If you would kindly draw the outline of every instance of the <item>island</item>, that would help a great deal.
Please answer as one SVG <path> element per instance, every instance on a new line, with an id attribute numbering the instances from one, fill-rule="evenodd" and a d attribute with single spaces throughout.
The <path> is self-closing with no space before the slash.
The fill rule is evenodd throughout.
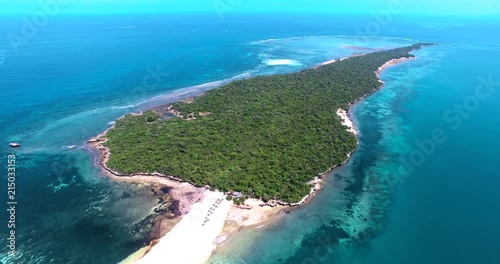
<path id="1" fill-rule="evenodd" d="M 172 188 L 172 198 L 179 201 L 179 209 L 183 218 L 158 242 L 157 246 L 143 250 L 140 256 L 151 250 L 139 263 L 151 263 L 162 256 L 164 250 L 169 250 L 184 260 L 187 254 L 192 258 L 191 263 L 201 263 L 209 257 L 216 244 L 222 243 L 230 233 L 239 227 L 260 224 L 268 216 L 279 212 L 270 208 L 282 206 L 296 206 L 305 203 L 321 186 L 321 180 L 334 168 L 346 162 L 357 147 L 356 133 L 348 116 L 347 112 L 353 104 L 381 88 L 383 84 L 377 76 L 386 67 L 414 57 L 410 52 L 431 44 L 424 43 L 331 61 L 296 73 L 257 77 L 235 81 L 197 96 L 139 113 L 128 114 L 117 120 L 110 129 L 87 142 L 99 152 L 98 163 L 114 178 L 161 183 Z M 189 254 L 193 241 L 183 241 L 195 235 L 200 244 L 197 248 L 198 254 Z M 258 211 L 256 215 L 245 211 Z M 194 207 L 197 213 L 190 213 Z"/>
<path id="2" fill-rule="evenodd" d="M 225 192 L 237 192 L 244 195 L 235 198 L 237 204 L 248 198 L 257 198 L 266 201 L 273 199 L 290 203 L 298 202 L 311 191 L 310 183 L 315 176 L 320 177 L 332 168 L 343 163 L 351 152 L 357 147 L 356 137 L 347 131 L 337 113 L 338 109 L 348 109 L 351 104 L 377 90 L 382 85 L 375 73 L 382 65 L 391 60 L 414 57 L 408 52 L 420 48 L 423 44 L 416 45 L 358 56 L 330 64 L 292 74 L 258 77 L 233 82 L 192 99 L 173 103 L 169 110 L 175 113 L 176 117 L 164 118 L 154 111 L 149 111 L 139 115 L 130 114 L 116 121 L 115 127 L 106 133 L 107 140 L 104 144 L 111 154 L 105 165 L 119 175 L 125 175 L 157 173 L 174 177 L 191 183 L 196 186 L 206 186 Z"/>

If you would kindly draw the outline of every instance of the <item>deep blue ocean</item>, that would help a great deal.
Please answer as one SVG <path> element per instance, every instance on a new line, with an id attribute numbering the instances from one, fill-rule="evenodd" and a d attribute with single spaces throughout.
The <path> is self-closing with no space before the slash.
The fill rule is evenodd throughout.
<path id="1" fill-rule="evenodd" d="M 94 165 L 94 158 L 84 146 L 85 141 L 106 129 L 121 115 L 190 96 L 233 80 L 266 74 L 282 74 L 312 67 L 322 62 L 355 54 L 410 45 L 421 41 L 440 44 L 414 52 L 417 58 L 387 69 L 380 75 L 385 84 L 383 89 L 352 107 L 351 112 L 360 133 L 358 149 L 347 164 L 334 171 L 326 180 L 325 187 L 310 204 L 293 211 L 261 229 L 244 229 L 232 237 L 213 256 L 209 263 L 286 264 L 313 263 L 399 263 L 499 263 L 500 233 L 500 175 L 498 171 L 500 142 L 497 137 L 500 133 L 500 38 L 497 32 L 500 22 L 497 18 L 425 17 L 393 17 L 390 22 L 369 31 L 365 27 L 375 21 L 372 16 L 227 15 L 222 21 L 216 14 L 198 15 L 142 15 L 56 16 L 20 45 L 12 45 L 8 37 L 15 34 L 23 37 L 23 19 L 15 16 L 0 18 L 0 102 L 0 128 L 1 173 L 0 263 L 117 263 L 147 243 L 153 230 L 145 223 L 157 202 L 147 186 L 117 183 L 103 177 Z M 8 256 L 7 168 L 9 155 L 16 155 L 16 256 Z M 14 141 L 21 143 L 21 149 L 11 149 L 7 144 Z"/>

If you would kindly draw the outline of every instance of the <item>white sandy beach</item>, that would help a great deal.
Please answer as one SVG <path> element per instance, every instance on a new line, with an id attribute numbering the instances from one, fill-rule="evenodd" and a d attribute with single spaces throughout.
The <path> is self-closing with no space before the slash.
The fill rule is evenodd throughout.
<path id="1" fill-rule="evenodd" d="M 267 220 L 272 216 L 277 214 L 281 210 L 285 207 L 279 206 L 277 207 L 263 206 L 265 203 L 260 200 L 256 199 L 247 199 L 244 204 L 250 209 L 239 208 L 239 207 L 233 205 L 227 217 L 227 220 L 234 221 L 240 226 L 251 226 L 261 224 Z"/>
<path id="2" fill-rule="evenodd" d="M 203 264 L 208 260 L 216 246 L 214 242 L 222 231 L 226 217 L 231 209 L 232 202 L 226 200 L 224 195 L 219 192 L 205 191 L 203 200 L 192 205 L 190 212 L 184 216 L 180 222 L 167 234 L 142 258 L 136 262 L 140 264 L 173 263 Z M 207 216 L 209 220 L 205 223 Z M 210 213 L 212 207 L 213 212 Z"/>
<path id="3" fill-rule="evenodd" d="M 357 135 L 357 132 L 355 128 L 353 123 L 345 110 L 339 108 L 337 112 L 337 114 L 342 120 L 342 124 L 348 127 L 347 131 L 348 131 L 356 135 Z"/>

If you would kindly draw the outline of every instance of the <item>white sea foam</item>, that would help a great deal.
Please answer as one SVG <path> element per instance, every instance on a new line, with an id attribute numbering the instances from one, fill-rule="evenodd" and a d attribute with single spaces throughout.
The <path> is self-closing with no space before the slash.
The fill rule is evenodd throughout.
<path id="1" fill-rule="evenodd" d="M 76 147 L 76 145 L 71 145 L 69 146 L 64 146 L 61 148 L 66 149 L 75 149 Z"/>
<path id="2" fill-rule="evenodd" d="M 222 86 L 229 83 L 233 81 L 245 79 L 253 77 L 253 71 L 248 71 L 226 79 L 204 83 L 202 84 L 182 88 L 159 95 L 145 100 L 140 102 L 135 106 L 142 108 L 145 106 L 149 106 L 153 105 L 164 104 L 178 100 L 184 98 L 191 97 L 195 95 L 214 88 Z"/>
<path id="3" fill-rule="evenodd" d="M 288 59 L 267 59 L 263 62 L 267 65 L 274 66 L 281 65 L 300 66 L 302 65 L 302 63 L 296 60 Z"/>
<path id="4" fill-rule="evenodd" d="M 137 105 L 126 105 L 124 106 L 112 106 L 109 108 L 114 109 L 124 109 L 137 107 Z"/>
<path id="5" fill-rule="evenodd" d="M 262 44 L 279 41 L 290 40 L 296 40 L 312 38 L 322 38 L 335 37 L 344 36 L 342 35 L 335 36 L 323 35 L 312 35 L 310 36 L 291 37 L 285 38 L 272 38 L 264 40 L 256 41 L 255 41 L 250 44 Z M 345 35 L 344 37 L 346 37 Z"/>

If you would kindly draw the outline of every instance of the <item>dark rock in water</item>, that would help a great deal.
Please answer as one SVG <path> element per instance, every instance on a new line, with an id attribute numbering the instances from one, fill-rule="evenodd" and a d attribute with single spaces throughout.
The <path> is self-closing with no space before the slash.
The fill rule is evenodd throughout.
<path id="1" fill-rule="evenodd" d="M 163 194 L 165 194 L 169 193 L 172 188 L 166 187 L 165 186 L 160 188 L 161 192 L 163 192 Z"/>
<path id="2" fill-rule="evenodd" d="M 13 142 L 9 144 L 11 148 L 12 147 L 15 148 L 20 147 L 20 144 L 15 142 Z"/>
<path id="3" fill-rule="evenodd" d="M 182 214 L 179 208 L 180 202 L 177 200 L 172 200 L 171 204 L 169 208 L 169 211 L 173 213 L 174 217 L 181 216 Z"/>

